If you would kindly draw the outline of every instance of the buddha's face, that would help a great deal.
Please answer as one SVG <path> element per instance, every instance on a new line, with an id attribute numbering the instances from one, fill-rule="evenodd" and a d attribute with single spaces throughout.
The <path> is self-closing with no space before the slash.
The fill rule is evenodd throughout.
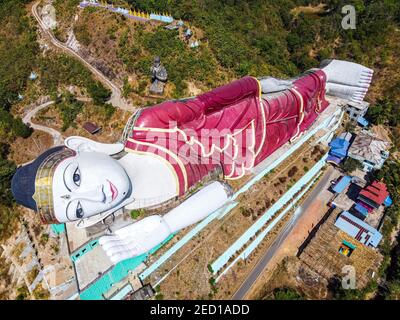
<path id="1" fill-rule="evenodd" d="M 55 170 L 53 178 L 53 196 L 55 216 L 59 222 L 65 222 L 77 220 L 85 218 L 117 208 L 131 194 L 131 183 L 129 178 L 123 167 L 114 159 L 107 155 L 94 152 L 82 152 L 73 157 L 67 158 L 60 163 Z"/>

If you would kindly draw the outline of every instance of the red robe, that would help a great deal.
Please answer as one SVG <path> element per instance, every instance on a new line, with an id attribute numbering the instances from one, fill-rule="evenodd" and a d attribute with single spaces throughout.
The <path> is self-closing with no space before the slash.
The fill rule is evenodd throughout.
<path id="1" fill-rule="evenodd" d="M 153 155 L 167 161 L 176 175 L 179 185 L 179 192 L 182 196 L 186 191 L 218 166 L 222 167 L 226 179 L 240 178 L 277 149 L 309 128 L 318 116 L 329 105 L 325 98 L 325 89 L 326 77 L 322 69 L 308 73 L 295 80 L 291 89 L 263 98 L 258 80 L 251 77 L 246 77 L 191 99 L 185 100 L 168 101 L 142 110 L 135 121 L 133 130 L 125 145 L 129 149 Z"/>

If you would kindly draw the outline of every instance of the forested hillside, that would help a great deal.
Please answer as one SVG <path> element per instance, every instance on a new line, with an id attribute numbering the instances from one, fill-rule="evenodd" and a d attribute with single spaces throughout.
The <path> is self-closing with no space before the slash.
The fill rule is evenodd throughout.
<path id="1" fill-rule="evenodd" d="M 0 17 L 2 24 L 0 31 L 0 240 L 5 236 L 9 235 L 12 230 L 10 226 L 18 215 L 18 210 L 14 207 L 10 187 L 10 181 L 15 171 L 16 165 L 9 159 L 10 145 L 14 143 L 18 137 L 28 138 L 33 131 L 23 123 L 18 110 L 42 96 L 48 95 L 54 98 L 68 85 L 74 85 L 85 89 L 87 93 L 99 107 L 99 112 L 109 113 L 114 110 L 103 103 L 108 99 L 110 92 L 94 79 L 89 71 L 79 62 L 71 57 L 49 51 L 45 56 L 41 54 L 38 41 L 36 25 L 34 21 L 29 15 L 29 4 L 33 1 L 23 0 L 5 0 L 0 3 Z M 68 125 L 73 124 L 72 105 L 65 108 L 59 108 Z M 34 82 L 28 79 L 32 71 L 38 75 L 38 80 Z"/>
<path id="2" fill-rule="evenodd" d="M 9 149 L 9 145 L 17 136 L 28 137 L 32 131 L 22 123 L 21 119 L 13 116 L 10 112 L 12 105 L 18 101 L 18 95 L 24 93 L 28 77 L 34 65 L 35 57 L 38 51 L 38 45 L 36 42 L 36 32 L 34 27 L 26 16 L 24 5 L 30 1 L 24 0 L 4 0 L 0 6 L 0 19 L 2 23 L 0 30 L 0 120 L 0 238 L 10 234 L 12 230 L 11 226 L 14 221 L 17 214 L 12 208 L 13 202 L 10 187 L 10 180 L 15 170 L 15 164 L 8 160 Z"/>
<path id="3" fill-rule="evenodd" d="M 233 72 L 238 77 L 248 74 L 259 76 L 267 75 L 287 77 L 296 75 L 310 68 L 318 66 L 323 59 L 330 58 L 344 59 L 363 64 L 376 70 L 373 85 L 367 97 L 369 101 L 378 104 L 371 108 L 371 116 L 379 115 L 379 122 L 391 126 L 395 139 L 400 137 L 397 122 L 400 102 L 400 33 L 399 29 L 400 17 L 400 2 L 395 0 L 330 0 L 326 1 L 312 0 L 256 0 L 252 1 L 230 0 L 219 1 L 207 0 L 182 1 L 178 0 L 148 0 L 140 1 L 128 0 L 132 7 L 146 11 L 170 12 L 175 18 L 181 18 L 204 30 L 204 38 L 220 66 Z M 354 5 L 356 12 L 356 30 L 346 30 L 341 27 L 341 22 L 344 16 L 341 12 L 342 7 L 349 4 Z M 161 58 L 167 58 L 167 52 L 160 51 Z"/>
<path id="4" fill-rule="evenodd" d="M 138 1 L 128 0 L 133 7 L 147 11 L 171 12 L 175 18 L 182 18 L 203 29 L 212 49 L 222 66 L 234 69 L 238 75 L 250 74 L 263 75 L 269 73 L 288 75 L 294 75 L 305 69 L 317 66 L 321 59 L 333 57 L 350 59 L 374 67 L 383 67 L 391 54 L 388 41 L 397 27 L 400 17 L 400 3 L 395 0 L 350 1 L 338 0 L 323 1 L 324 5 L 319 5 L 321 1 L 299 0 L 257 0 L 253 1 L 229 0 L 220 1 L 206 0 L 183 1 L 175 0 L 156 1 L 152 0 Z M 342 6 L 355 4 L 357 15 L 356 30 L 345 30 L 341 28 L 341 21 L 344 16 L 341 12 Z M 313 10 L 303 9 L 308 5 L 314 5 Z"/>
<path id="5" fill-rule="evenodd" d="M 128 0 L 132 8 L 152 12 L 169 12 L 177 19 L 181 18 L 191 27 L 197 30 L 202 44 L 198 50 L 190 50 L 181 41 L 177 32 L 170 32 L 160 27 L 155 29 L 136 26 L 133 30 L 126 26 L 123 19 L 106 30 L 104 42 L 109 38 L 113 41 L 117 58 L 122 61 L 128 75 L 134 73 L 138 75 L 138 86 L 132 89 L 139 95 L 143 93 L 153 55 L 160 55 L 168 70 L 174 89 L 172 96 L 181 97 L 187 95 L 187 81 L 197 82 L 202 87 L 210 88 L 225 82 L 230 78 L 249 74 L 256 76 L 268 75 L 284 77 L 293 76 L 309 68 L 316 67 L 324 58 L 336 58 L 352 60 L 374 68 L 377 73 L 368 99 L 378 104 L 370 110 L 370 116 L 373 121 L 391 126 L 394 136 L 398 137 L 398 116 L 400 92 L 400 69 L 398 61 L 400 49 L 400 33 L 398 27 L 400 19 L 400 3 L 395 0 L 348 1 L 340 0 L 331 0 L 323 2 L 304 0 L 256 0 L 252 1 L 230 0 L 219 1 L 207 0 L 184 1 L 180 0 L 148 0 L 138 1 Z M 25 94 L 29 73 L 35 69 L 40 77 L 42 94 L 55 94 L 64 83 L 87 87 L 90 94 L 96 91 L 96 84 L 78 62 L 62 56 L 40 56 L 35 23 L 28 15 L 29 0 L 4 0 L 0 7 L 0 17 L 2 21 L 0 51 L 0 131 L 2 143 L 11 143 L 16 136 L 28 137 L 31 131 L 9 112 L 20 96 Z M 91 19 L 95 22 L 101 13 L 86 10 L 80 21 L 74 29 L 78 39 L 85 45 L 95 42 L 93 26 L 88 27 Z M 78 0 L 54 1 L 57 10 L 58 31 L 68 28 L 77 9 Z M 341 8 L 348 4 L 354 4 L 357 12 L 356 30 L 344 30 L 341 26 L 342 15 Z M 8 163 L 6 152 L 2 152 L 3 162 Z M 127 1 L 112 1 L 121 6 Z M 132 90 L 127 82 L 124 91 Z M 2 178 L 2 186 L 6 178 Z"/>

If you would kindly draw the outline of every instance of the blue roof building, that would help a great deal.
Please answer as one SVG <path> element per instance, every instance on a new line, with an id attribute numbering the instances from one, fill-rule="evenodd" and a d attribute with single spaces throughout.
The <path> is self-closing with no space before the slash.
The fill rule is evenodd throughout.
<path id="1" fill-rule="evenodd" d="M 357 212 L 361 214 L 364 219 L 368 216 L 368 209 L 363 206 L 359 203 L 357 203 L 354 208 Z"/>
<path id="2" fill-rule="evenodd" d="M 345 158 L 347 156 L 347 152 L 349 148 L 350 144 L 350 142 L 345 139 L 339 138 L 334 138 L 329 144 L 329 145 L 331 148 L 329 152 L 329 154 L 341 159 Z"/>
<path id="3" fill-rule="evenodd" d="M 342 193 L 350 184 L 352 180 L 352 177 L 348 176 L 342 176 L 339 181 L 336 183 L 332 189 L 335 193 Z"/>
<path id="4" fill-rule="evenodd" d="M 384 205 L 387 207 L 391 206 L 393 202 L 389 194 L 384 201 Z"/>
<path id="5" fill-rule="evenodd" d="M 339 165 L 341 163 L 342 159 L 334 156 L 332 155 L 328 155 L 327 160 L 326 158 L 326 162 L 333 163 L 331 164 Z"/>
<path id="6" fill-rule="evenodd" d="M 335 222 L 335 226 L 350 236 L 357 240 L 361 243 L 367 246 L 377 247 L 380 242 L 382 238 L 382 234 L 380 232 L 358 218 L 346 211 L 344 211 Z"/>
<path id="7" fill-rule="evenodd" d="M 369 125 L 369 121 L 365 119 L 366 118 L 360 116 L 357 120 L 357 123 L 363 127 L 365 127 Z"/>

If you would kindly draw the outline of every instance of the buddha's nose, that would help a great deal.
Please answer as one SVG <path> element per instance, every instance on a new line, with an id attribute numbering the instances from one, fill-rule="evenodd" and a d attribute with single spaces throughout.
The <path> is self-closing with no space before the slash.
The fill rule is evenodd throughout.
<path id="1" fill-rule="evenodd" d="M 90 190 L 82 190 L 84 191 L 79 190 L 78 192 L 72 192 L 71 195 L 72 200 L 78 199 L 82 199 L 95 202 L 104 202 L 106 198 L 106 197 L 103 190 L 103 187 L 104 186 L 100 185 Z"/>

